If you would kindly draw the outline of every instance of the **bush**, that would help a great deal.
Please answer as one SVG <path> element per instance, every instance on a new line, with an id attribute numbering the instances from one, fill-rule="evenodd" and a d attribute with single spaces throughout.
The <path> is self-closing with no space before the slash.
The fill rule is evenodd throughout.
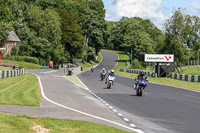
<path id="1" fill-rule="evenodd" d="M 25 62 L 28 62 L 36 64 L 39 62 L 39 59 L 35 57 L 31 57 L 25 56 Z"/>
<path id="2" fill-rule="evenodd" d="M 136 59 L 134 59 L 133 62 L 133 69 L 139 69 L 144 70 L 144 66 L 143 68 L 142 66 L 138 60 Z"/>
<path id="3" fill-rule="evenodd" d="M 17 61 L 24 62 L 25 62 L 25 57 L 23 56 L 17 56 Z"/>
<path id="4" fill-rule="evenodd" d="M 24 62 L 28 62 L 36 64 L 40 61 L 35 57 L 23 56 L 18 56 L 17 59 L 17 61 Z"/>
<path id="5" fill-rule="evenodd" d="M 12 56 L 6 55 L 8 56 L 3 56 L 2 59 L 13 60 L 14 61 L 27 62 L 37 64 L 39 61 L 39 59 L 35 57 L 23 56 Z"/>

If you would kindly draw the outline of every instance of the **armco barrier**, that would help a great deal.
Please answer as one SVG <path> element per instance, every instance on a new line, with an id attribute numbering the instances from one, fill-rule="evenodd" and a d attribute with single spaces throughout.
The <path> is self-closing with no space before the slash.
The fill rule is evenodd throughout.
<path id="1" fill-rule="evenodd" d="M 24 72 L 24 68 L 17 70 L 10 70 L 4 71 L 0 71 L 0 79 L 3 78 L 9 77 L 13 77 L 21 75 L 23 75 L 25 71 Z"/>
<path id="2" fill-rule="evenodd" d="M 200 75 L 188 75 L 180 74 L 172 73 L 171 76 L 171 78 L 180 80 L 184 81 L 193 82 L 200 82 Z"/>

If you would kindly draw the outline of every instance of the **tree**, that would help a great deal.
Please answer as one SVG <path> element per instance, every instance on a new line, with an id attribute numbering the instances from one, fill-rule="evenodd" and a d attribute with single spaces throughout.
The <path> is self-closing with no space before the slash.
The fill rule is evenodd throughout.
<path id="1" fill-rule="evenodd" d="M 9 33 L 12 29 L 12 28 L 11 24 L 4 22 L 0 20 L 0 46 L 1 48 L 6 40 L 7 40 Z"/>
<path id="2" fill-rule="evenodd" d="M 185 9 L 178 9 L 173 12 L 172 16 L 165 24 L 165 34 L 166 38 L 165 45 L 162 49 L 162 51 L 168 53 L 175 54 L 176 60 L 180 62 L 182 62 L 185 60 L 184 56 L 189 52 L 184 52 L 186 51 L 185 46 L 196 51 L 198 47 L 200 38 L 200 34 L 199 29 L 200 31 L 200 21 L 199 17 L 195 16 L 191 16 L 188 14 L 187 13 Z"/>
<path id="3" fill-rule="evenodd" d="M 59 15 L 58 15 L 56 11 L 49 9 L 41 10 L 39 7 L 33 6 L 30 7 L 30 11 L 31 17 L 29 23 L 29 27 L 31 27 L 31 30 L 34 31 L 34 35 L 37 37 L 39 37 L 43 40 L 45 39 L 51 44 L 49 49 L 50 57 L 52 58 L 49 58 L 55 62 L 55 63 L 59 63 L 60 61 L 61 60 L 57 60 L 63 53 L 61 52 L 65 52 L 62 50 L 61 37 L 62 33 L 61 26 L 61 19 Z M 36 56 L 34 53 L 32 54 L 35 56 Z M 56 50 L 56 54 L 54 53 Z M 46 45 L 48 44 L 47 42 Z M 33 45 L 34 47 L 34 44 Z"/>
<path id="4" fill-rule="evenodd" d="M 140 18 L 134 17 L 136 18 L 130 18 L 124 17 L 118 22 L 114 23 L 114 24 L 111 35 L 114 48 L 117 48 L 123 50 L 128 50 L 132 49 L 134 51 L 134 55 L 132 55 L 136 58 L 138 55 L 139 54 L 150 53 L 154 53 L 154 40 L 152 39 L 154 34 L 152 33 L 150 34 L 151 31 L 156 29 L 153 24 L 148 21 L 144 20 Z M 151 26 L 148 26 L 148 24 L 150 25 L 151 23 Z M 144 23 L 145 22 L 147 23 Z"/>
<path id="5" fill-rule="evenodd" d="M 61 9 L 57 11 L 58 12 L 60 16 L 62 21 L 61 20 L 62 28 L 62 44 L 64 45 L 65 49 L 65 51 L 69 51 L 70 55 L 70 59 L 72 60 L 74 58 L 82 58 L 83 56 L 84 41 L 83 32 L 81 28 L 75 15 L 70 11 L 65 10 Z"/>
<path id="6" fill-rule="evenodd" d="M 91 47 L 95 48 L 96 54 L 97 54 L 104 44 L 104 39 L 106 36 L 105 29 L 106 31 L 106 26 L 104 18 L 105 18 L 105 12 L 104 5 L 102 1 L 103 0 L 70 0 L 69 2 L 73 3 L 73 5 L 75 5 L 77 12 L 78 10 L 79 23 L 84 31 L 83 34 L 85 38 L 85 44 L 86 48 Z"/>
<path id="7" fill-rule="evenodd" d="M 89 46 L 95 48 L 96 54 L 97 54 L 104 44 L 104 39 L 103 41 L 104 33 L 103 31 L 104 27 L 104 19 L 101 18 L 98 14 L 98 12 L 90 9 L 86 9 L 82 15 L 80 17 L 80 25 L 81 25 L 84 32 L 85 38 L 85 46 Z"/>

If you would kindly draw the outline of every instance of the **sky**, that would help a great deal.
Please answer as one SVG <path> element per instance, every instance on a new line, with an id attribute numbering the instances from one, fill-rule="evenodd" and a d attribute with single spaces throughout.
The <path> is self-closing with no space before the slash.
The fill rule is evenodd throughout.
<path id="1" fill-rule="evenodd" d="M 169 19 L 175 9 L 181 8 L 185 8 L 186 9 L 188 14 L 198 16 L 200 17 L 200 0 L 103 0 L 106 11 L 106 20 L 111 21 L 119 21 L 123 16 L 126 17 L 140 17 L 144 19 L 150 19 L 159 29 L 163 30 L 163 25 L 167 19 Z"/>

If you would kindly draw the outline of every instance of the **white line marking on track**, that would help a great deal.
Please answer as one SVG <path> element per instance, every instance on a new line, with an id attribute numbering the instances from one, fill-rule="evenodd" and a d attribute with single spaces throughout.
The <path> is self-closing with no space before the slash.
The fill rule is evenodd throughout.
<path id="1" fill-rule="evenodd" d="M 129 125 L 132 127 L 136 127 L 136 125 L 132 124 Z"/>
<path id="2" fill-rule="evenodd" d="M 117 115 L 122 116 L 122 114 L 121 113 L 117 113 Z"/>
<path id="3" fill-rule="evenodd" d="M 69 107 L 63 105 L 55 102 L 47 98 L 44 92 L 44 90 L 39 76 L 35 74 L 37 76 L 41 90 L 42 96 L 44 99 L 54 104 L 69 110 L 82 114 L 90 117 L 98 119 L 104 121 L 111 123 L 116 125 L 130 130 L 133 131 L 140 133 L 143 133 L 141 130 L 135 129 L 124 125 L 110 120 L 106 119 L 93 115 L 80 111 Z"/>
<path id="4" fill-rule="evenodd" d="M 127 122 L 130 120 L 127 118 L 122 118 Z"/>
<path id="5" fill-rule="evenodd" d="M 117 110 L 113 109 L 114 112 L 117 112 Z"/>
<path id="6" fill-rule="evenodd" d="M 113 107 L 111 106 L 108 107 L 111 109 L 113 109 Z"/>
<path id="7" fill-rule="evenodd" d="M 145 133 L 143 131 L 139 129 L 135 129 L 136 132 L 141 133 Z"/>

